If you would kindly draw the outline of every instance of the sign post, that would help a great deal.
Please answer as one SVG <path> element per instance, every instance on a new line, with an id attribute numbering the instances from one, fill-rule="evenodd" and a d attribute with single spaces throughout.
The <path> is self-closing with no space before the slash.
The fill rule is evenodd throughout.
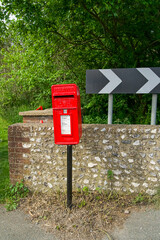
<path id="1" fill-rule="evenodd" d="M 109 69 L 87 70 L 86 73 L 86 93 L 109 94 L 108 107 L 108 123 L 110 124 L 112 121 L 113 98 L 112 94 L 126 94 L 124 93 L 131 94 L 146 94 L 152 93 L 152 106 L 151 121 L 151 125 L 156 124 L 156 120 L 157 98 L 157 94 L 160 93 L 160 67 L 154 67 L 152 68 L 130 68 L 124 69 Z"/>
<path id="2" fill-rule="evenodd" d="M 109 94 L 108 97 L 108 124 L 112 124 L 113 112 L 113 94 Z"/>
<path id="3" fill-rule="evenodd" d="M 72 207 L 72 145 L 67 145 L 67 207 L 70 208 Z"/>
<path id="4" fill-rule="evenodd" d="M 151 125 L 156 125 L 156 117 L 157 105 L 157 101 L 158 95 L 156 94 L 152 94 L 152 103 L 151 118 Z"/>

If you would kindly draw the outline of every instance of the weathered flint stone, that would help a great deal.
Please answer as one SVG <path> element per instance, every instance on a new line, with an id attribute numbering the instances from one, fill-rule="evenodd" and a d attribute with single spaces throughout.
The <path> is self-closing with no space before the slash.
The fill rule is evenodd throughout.
<path id="1" fill-rule="evenodd" d="M 160 180 L 160 126 L 130 125 L 84 124 L 82 138 L 78 145 L 73 146 L 73 189 L 76 190 L 78 185 L 82 188 L 86 186 L 93 191 L 98 186 L 104 189 L 109 190 L 111 183 L 108 179 L 108 170 L 113 172 L 112 186 L 113 190 L 124 192 L 145 192 L 150 194 L 154 192 L 156 185 Z M 24 180 L 27 187 L 32 190 L 45 192 L 58 189 L 65 190 L 66 186 L 67 153 L 65 145 L 55 145 L 54 140 L 53 123 L 31 123 L 20 123 L 9 126 L 8 134 L 9 156 L 11 184 L 17 182 L 19 177 Z"/>
<path id="2" fill-rule="evenodd" d="M 131 140 L 122 140 L 121 142 L 125 144 L 131 144 Z"/>

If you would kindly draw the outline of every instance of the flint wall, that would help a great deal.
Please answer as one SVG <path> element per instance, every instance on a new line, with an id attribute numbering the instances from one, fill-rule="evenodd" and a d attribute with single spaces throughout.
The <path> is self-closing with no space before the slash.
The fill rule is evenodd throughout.
<path id="1" fill-rule="evenodd" d="M 87 186 L 93 190 L 97 187 L 105 189 L 113 189 L 122 192 L 145 192 L 149 194 L 154 194 L 157 186 L 158 188 L 160 181 L 160 126 L 142 125 L 103 125 L 92 124 L 90 125 L 83 125 L 83 135 L 80 144 L 73 146 L 73 189 L 81 188 Z M 67 147 L 54 144 L 53 123 L 18 123 L 13 125 L 9 126 L 8 132 L 9 154 L 10 174 L 11 182 L 14 183 L 19 180 L 24 179 L 27 186 L 32 190 L 36 190 L 45 192 L 51 190 L 66 189 L 66 175 L 67 170 L 66 161 Z M 109 179 L 108 171 L 113 174 L 113 178 Z"/>

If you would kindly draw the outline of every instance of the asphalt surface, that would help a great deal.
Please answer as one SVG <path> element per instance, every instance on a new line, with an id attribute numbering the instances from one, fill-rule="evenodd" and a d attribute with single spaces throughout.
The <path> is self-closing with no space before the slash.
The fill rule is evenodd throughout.
<path id="1" fill-rule="evenodd" d="M 47 233 L 37 225 L 32 223 L 27 215 L 26 215 L 21 211 L 18 210 L 14 211 L 7 212 L 5 208 L 2 206 L 0 206 L 0 240 L 58 240 L 53 234 Z"/>
<path id="2" fill-rule="evenodd" d="M 125 222 L 120 228 L 116 228 L 111 234 L 111 238 L 106 237 L 102 240 L 160 240 L 160 210 L 149 209 L 151 210 L 147 210 L 144 212 L 137 212 L 130 214 L 128 219 Z"/>
<path id="3" fill-rule="evenodd" d="M 160 240 L 160 210 L 151 209 L 144 212 L 137 212 L 130 214 L 128 218 L 123 225 L 119 228 L 115 228 L 112 233 L 108 236 L 104 237 L 103 240 Z M 45 232 L 40 226 L 35 224 L 30 221 L 29 217 L 19 210 L 8 212 L 5 209 L 1 204 L 0 209 L 0 240 L 54 240 L 58 240 L 53 234 Z M 96 240 L 101 240 L 100 238 Z"/>

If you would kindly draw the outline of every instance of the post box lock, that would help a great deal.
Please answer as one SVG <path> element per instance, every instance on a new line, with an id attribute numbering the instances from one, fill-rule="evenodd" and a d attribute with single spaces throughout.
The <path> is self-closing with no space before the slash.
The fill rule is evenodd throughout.
<path id="1" fill-rule="evenodd" d="M 78 144 L 82 134 L 82 126 L 81 113 L 80 94 L 78 86 L 75 84 L 64 84 L 60 85 L 54 85 L 51 87 L 52 97 L 53 118 L 54 128 L 54 138 L 55 144 L 69 145 Z"/>
<path id="2" fill-rule="evenodd" d="M 65 114 L 67 114 L 67 109 L 64 109 L 63 112 Z"/>

